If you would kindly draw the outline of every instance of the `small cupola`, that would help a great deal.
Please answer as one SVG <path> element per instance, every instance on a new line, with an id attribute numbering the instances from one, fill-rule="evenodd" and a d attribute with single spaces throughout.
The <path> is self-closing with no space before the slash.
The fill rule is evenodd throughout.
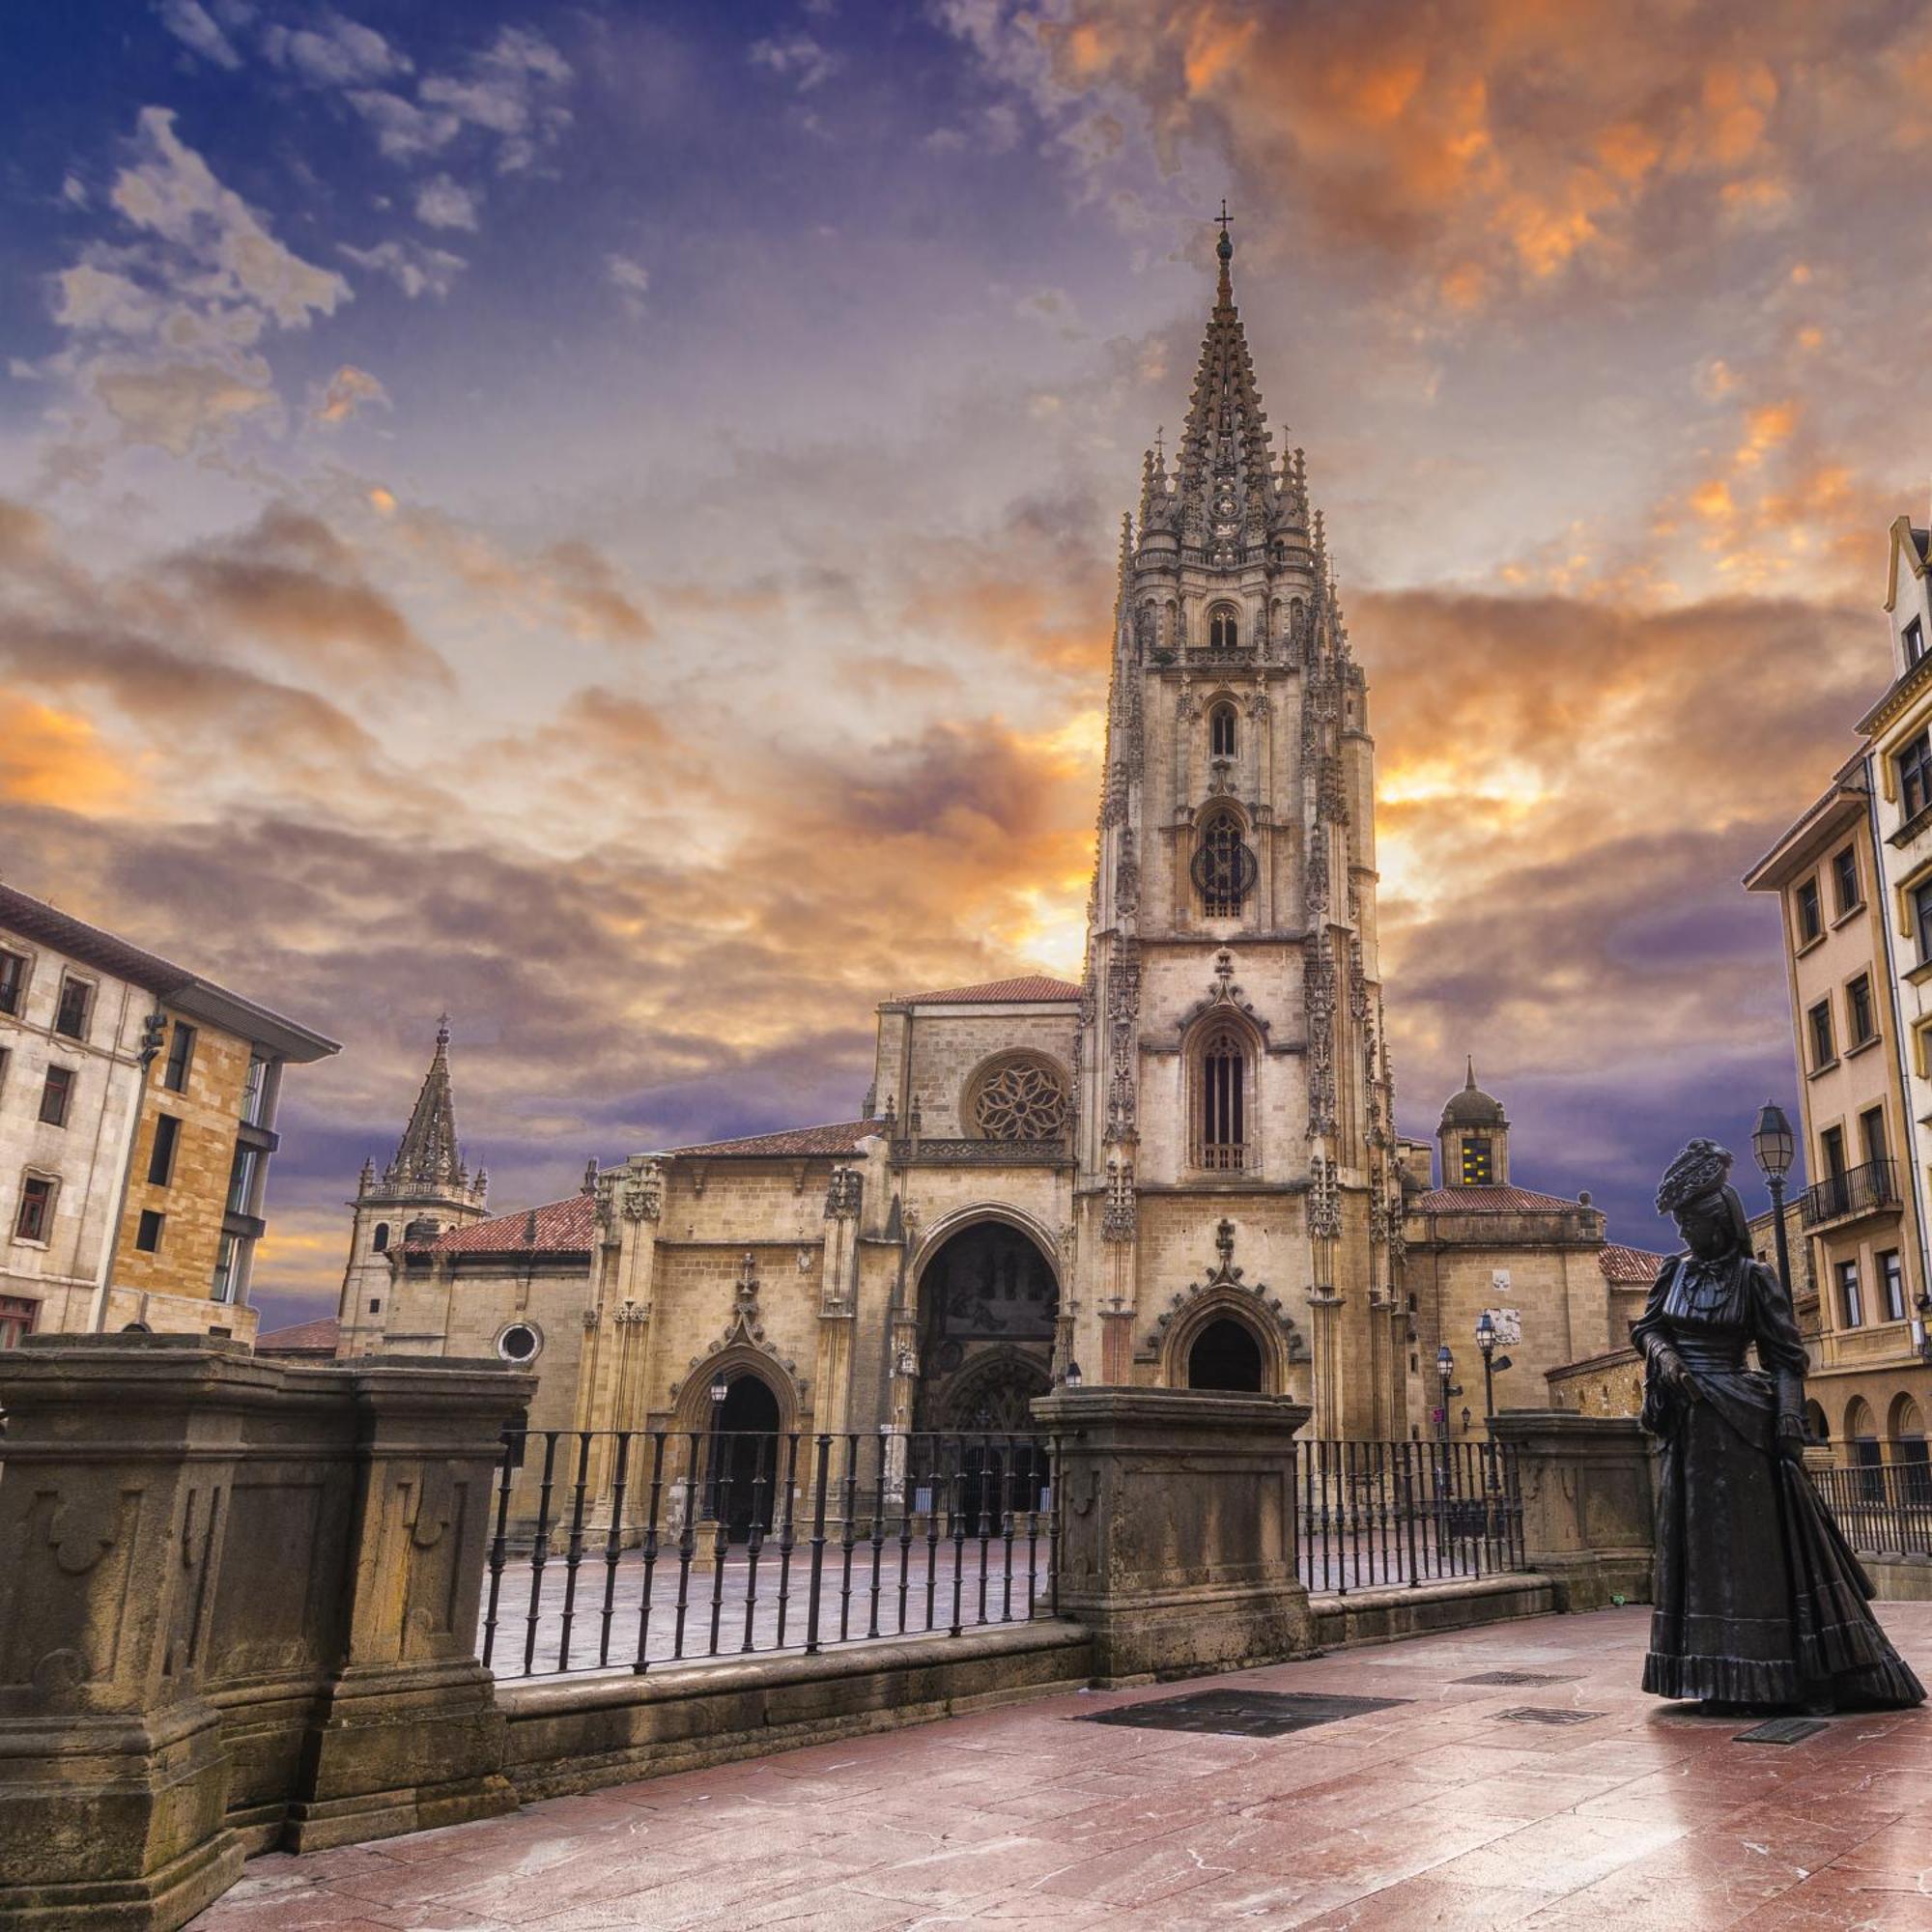
<path id="1" fill-rule="evenodd" d="M 1509 1178 L 1508 1143 L 1509 1125 L 1502 1103 L 1477 1086 L 1472 1058 L 1468 1061 L 1465 1087 L 1451 1097 L 1442 1113 L 1438 1129 L 1444 1186 L 1506 1185 Z"/>

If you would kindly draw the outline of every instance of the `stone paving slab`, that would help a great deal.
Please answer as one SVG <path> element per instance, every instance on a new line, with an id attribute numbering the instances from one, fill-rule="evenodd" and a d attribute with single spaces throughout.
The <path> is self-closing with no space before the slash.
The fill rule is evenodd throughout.
<path id="1" fill-rule="evenodd" d="M 1072 1932 L 1213 1932 L 1290 1927 L 1335 1932 L 1932 1932 L 1932 1712 L 1845 1717 L 1795 1747 L 1737 1744 L 1750 1719 L 1709 1719 L 1637 1690 L 1649 1613 L 1636 1608 L 1519 1622 L 1175 1686 L 1058 1696 L 908 1730 L 532 1804 L 510 1817 L 310 1856 L 260 1858 L 227 1897 L 194 1921 L 195 1932 L 923 1932 L 1007 1925 Z M 1082 1722 L 1091 1712 L 1217 1687 L 1408 1699 L 1406 1703 L 1271 1740 Z M 1888 1630 L 1923 1676 L 1932 1664 L 1932 1604 L 1880 1605 Z M 1604 1715 L 1549 1728 L 1500 1719 L 1525 1703 Z M 1455 1682 L 1491 1669 L 1548 1672 L 1566 1681 L 1525 1688 Z"/>

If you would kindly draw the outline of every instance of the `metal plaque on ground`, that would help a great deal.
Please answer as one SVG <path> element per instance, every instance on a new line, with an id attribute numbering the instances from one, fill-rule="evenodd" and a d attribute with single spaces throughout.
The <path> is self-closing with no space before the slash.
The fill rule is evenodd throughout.
<path id="1" fill-rule="evenodd" d="M 1733 1742 L 1780 1745 L 1794 1745 L 1830 1728 L 1822 1719 L 1794 1716 L 1770 1719 L 1737 1735 Z"/>
<path id="2" fill-rule="evenodd" d="M 1496 1714 L 1497 1720 L 1555 1726 L 1578 1723 L 1604 1717 L 1605 1713 L 1571 1708 L 1531 1707 L 1517 1707 Z"/>
<path id="3" fill-rule="evenodd" d="M 1084 1715 L 1079 1720 L 1188 1732 L 1256 1737 L 1276 1737 L 1411 1702 L 1412 1699 L 1253 1690 L 1209 1690 L 1133 1704 Z"/>
<path id="4" fill-rule="evenodd" d="M 1473 1686 L 1523 1687 L 1545 1685 L 1577 1680 L 1575 1674 L 1553 1674 L 1506 1669 L 1488 1672 L 1451 1681 L 1457 1685 Z"/>

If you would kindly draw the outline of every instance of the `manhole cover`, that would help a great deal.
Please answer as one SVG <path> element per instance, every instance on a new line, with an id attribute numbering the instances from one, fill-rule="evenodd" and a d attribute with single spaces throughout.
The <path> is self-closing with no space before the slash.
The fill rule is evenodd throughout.
<path id="1" fill-rule="evenodd" d="M 1523 1687 L 1545 1685 L 1577 1680 L 1574 1675 L 1552 1674 L 1507 1670 L 1497 1670 L 1452 1681 L 1459 1685 L 1473 1686 Z"/>
<path id="2" fill-rule="evenodd" d="M 1517 1707 L 1497 1714 L 1497 1720 L 1555 1726 L 1584 1722 L 1603 1717 L 1605 1713 L 1573 1708 Z"/>
<path id="3" fill-rule="evenodd" d="M 1256 1737 L 1276 1737 L 1404 1704 L 1414 1700 L 1329 1694 L 1228 1690 L 1210 1690 L 1129 1705 L 1085 1715 L 1081 1720 L 1177 1731 Z"/>
<path id="4" fill-rule="evenodd" d="M 1824 1720 L 1801 1717 L 1786 1717 L 1768 1720 L 1736 1736 L 1733 1742 L 1780 1745 L 1795 1745 L 1829 1728 Z"/>

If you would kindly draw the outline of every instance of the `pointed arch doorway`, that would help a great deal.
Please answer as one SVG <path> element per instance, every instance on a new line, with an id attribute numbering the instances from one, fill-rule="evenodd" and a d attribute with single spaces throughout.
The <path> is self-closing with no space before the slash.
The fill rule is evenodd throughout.
<path id="1" fill-rule="evenodd" d="M 960 1227 L 934 1250 L 922 1269 L 919 1288 L 920 1375 L 914 1425 L 918 1430 L 1004 1434 L 1032 1432 L 1031 1401 L 1050 1389 L 1060 1289 L 1051 1260 L 1027 1231 L 990 1215 Z"/>

